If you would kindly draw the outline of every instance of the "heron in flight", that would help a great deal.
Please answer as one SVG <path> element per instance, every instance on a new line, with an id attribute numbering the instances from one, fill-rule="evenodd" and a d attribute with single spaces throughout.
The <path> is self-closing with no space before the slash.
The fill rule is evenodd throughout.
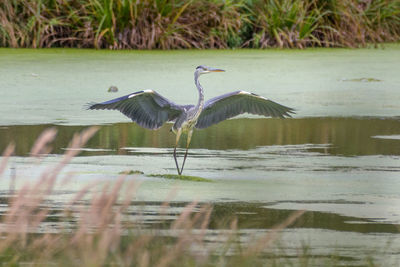
<path id="1" fill-rule="evenodd" d="M 241 114 L 246 113 L 280 118 L 291 117 L 289 113 L 294 113 L 293 109 L 279 104 L 263 97 L 255 94 L 244 91 L 237 91 L 221 95 L 213 98 L 205 102 L 203 88 L 199 82 L 199 77 L 204 74 L 215 72 L 224 72 L 224 70 L 201 65 L 196 68 L 194 75 L 194 80 L 199 94 L 199 98 L 196 105 L 179 105 L 169 100 L 152 90 L 146 90 L 137 92 L 101 103 L 91 104 L 88 109 L 105 109 L 118 110 L 135 122 L 145 128 L 154 130 L 160 128 L 165 122 L 175 122 L 171 129 L 176 135 L 176 140 L 173 154 L 178 174 L 182 174 L 194 128 L 201 129 L 206 128 L 212 125 Z M 182 133 L 187 134 L 186 146 L 186 150 L 181 168 L 179 168 L 176 154 L 176 150 Z"/>

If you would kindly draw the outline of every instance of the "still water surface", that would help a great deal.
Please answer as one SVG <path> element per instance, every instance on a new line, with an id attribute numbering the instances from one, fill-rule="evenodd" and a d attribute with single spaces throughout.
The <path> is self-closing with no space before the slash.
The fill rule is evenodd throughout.
<path id="1" fill-rule="evenodd" d="M 160 204 L 176 189 L 170 219 L 175 218 L 184 204 L 196 200 L 213 204 L 214 209 L 207 237 L 212 245 L 214 235 L 222 227 L 219 222 L 236 216 L 244 242 L 251 240 L 251 236 L 266 232 L 272 226 L 282 221 L 294 211 L 303 209 L 307 211 L 301 219 L 283 232 L 282 241 L 286 256 L 297 255 L 303 243 L 309 245 L 312 256 L 324 258 L 335 252 L 344 264 L 366 264 L 365 259 L 373 253 L 378 262 L 395 266 L 399 263 L 400 185 L 400 123 L 399 117 L 400 103 L 399 46 L 393 45 L 385 49 L 280 51 L 195 51 L 149 52 L 58 50 L 16 50 L 0 49 L 1 96 L 0 101 L 0 148 L 1 152 L 10 142 L 16 142 L 16 152 L 0 182 L 2 195 L 8 194 L 11 178 L 16 175 L 16 186 L 39 177 L 42 172 L 59 161 L 74 133 L 92 125 L 102 125 L 99 131 L 65 170 L 61 176 L 73 173 L 71 183 L 58 188 L 51 203 L 55 213 L 62 210 L 63 203 L 91 180 L 113 181 L 125 170 L 138 170 L 145 173 L 128 177 L 142 182 L 131 208 L 145 210 L 141 218 L 152 228 L 162 227 L 159 211 Z M 194 133 L 184 174 L 212 179 L 212 183 L 181 182 L 145 176 L 156 173 L 176 173 L 172 153 L 175 137 L 169 130 L 172 125 L 166 125 L 157 131 L 145 130 L 134 124 L 117 112 L 108 111 L 87 111 L 82 108 L 86 102 L 106 100 L 142 89 L 154 89 L 177 103 L 195 103 L 197 95 L 193 83 L 193 70 L 199 63 L 227 69 L 227 73 L 202 76 L 207 98 L 230 91 L 242 89 L 263 95 L 283 104 L 297 109 L 293 119 L 275 119 L 243 118 L 227 121 Z M 47 127 L 55 127 L 58 131 L 51 155 L 39 162 L 27 157 L 35 140 Z M 107 93 L 109 85 L 118 85 L 120 92 Z"/>

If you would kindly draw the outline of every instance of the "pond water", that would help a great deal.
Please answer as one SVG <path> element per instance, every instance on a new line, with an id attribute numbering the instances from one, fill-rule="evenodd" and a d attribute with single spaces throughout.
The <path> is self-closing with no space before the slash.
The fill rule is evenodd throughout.
<path id="1" fill-rule="evenodd" d="M 78 156 L 63 170 L 63 175 L 74 173 L 70 183 L 57 188 L 53 203 L 55 212 L 87 183 L 95 180 L 112 181 L 119 177 L 122 170 L 137 170 L 144 173 L 127 177 L 142 182 L 132 206 L 137 205 L 146 210 L 144 220 L 152 227 L 157 227 L 158 211 L 161 204 L 174 191 L 173 204 L 178 211 L 186 204 L 194 200 L 214 205 L 208 239 L 220 228 L 218 221 L 236 216 L 243 236 L 256 235 L 281 222 L 295 210 L 307 210 L 301 219 L 282 233 L 282 244 L 287 256 L 296 256 L 303 243 L 308 246 L 313 256 L 322 258 L 337 254 L 341 264 L 354 265 L 366 264 L 365 260 L 371 256 L 380 264 L 397 266 L 400 262 L 400 139 L 400 64 L 400 45 L 388 45 L 383 49 L 342 49 L 278 50 L 258 51 L 252 50 L 230 51 L 173 51 L 161 52 L 70 50 L 20 50 L 0 49 L 0 151 L 11 142 L 16 142 L 16 151 L 0 181 L 1 194 L 7 196 L 11 181 L 15 187 L 38 178 L 42 172 L 59 161 L 74 133 L 92 125 L 101 125 L 100 129 Z M 175 137 L 170 131 L 170 123 L 155 132 L 141 128 L 116 111 L 88 111 L 83 108 L 86 103 L 93 101 L 103 101 L 143 89 L 153 89 L 177 103 L 196 103 L 197 95 L 193 82 L 193 70 L 200 63 L 225 69 L 226 73 L 201 76 L 207 98 L 238 89 L 254 92 L 297 110 L 293 119 L 267 119 L 247 116 L 227 121 L 194 133 L 184 173 L 213 180 L 209 182 L 176 181 L 146 176 L 150 174 L 176 174 L 172 153 Z M 38 162 L 29 157 L 30 149 L 41 132 L 48 127 L 55 127 L 58 131 L 51 155 Z M 119 91 L 115 93 L 108 92 L 109 86 L 117 86 Z M 180 160 L 185 150 L 180 149 Z"/>

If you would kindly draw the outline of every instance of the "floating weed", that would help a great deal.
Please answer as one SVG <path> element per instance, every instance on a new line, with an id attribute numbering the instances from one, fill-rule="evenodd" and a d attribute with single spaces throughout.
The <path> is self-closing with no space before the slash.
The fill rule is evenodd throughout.
<path id="1" fill-rule="evenodd" d="M 127 171 L 123 171 L 119 172 L 119 174 L 124 175 L 137 175 L 144 174 L 144 172 L 139 170 L 125 170 Z"/>
<path id="2" fill-rule="evenodd" d="M 178 180 L 190 181 L 201 182 L 212 182 L 212 180 L 196 176 L 181 175 L 169 174 L 149 174 L 148 177 L 156 177 L 169 179 Z"/>
<path id="3" fill-rule="evenodd" d="M 347 82 L 379 82 L 383 81 L 375 78 L 354 78 L 352 79 L 343 79 L 340 81 Z"/>

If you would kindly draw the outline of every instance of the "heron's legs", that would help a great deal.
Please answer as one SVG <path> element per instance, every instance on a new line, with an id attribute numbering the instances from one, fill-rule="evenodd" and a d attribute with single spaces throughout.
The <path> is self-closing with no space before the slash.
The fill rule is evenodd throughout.
<path id="1" fill-rule="evenodd" d="M 173 153 L 176 166 L 178 173 L 178 175 L 181 175 L 177 160 L 176 153 L 176 148 L 177 148 L 175 145 L 174 149 L 174 153 Z"/>
<path id="2" fill-rule="evenodd" d="M 181 169 L 180 174 L 182 174 L 184 166 L 187 156 L 190 143 L 193 131 L 194 130 L 190 130 L 187 135 L 187 141 L 186 150 L 183 162 Z"/>
<path id="3" fill-rule="evenodd" d="M 174 152 L 173 154 L 177 170 L 178 171 L 178 175 L 181 175 L 181 171 L 180 171 L 178 163 L 176 154 L 176 150 L 178 145 L 181 134 L 181 129 L 178 129 L 177 133 L 176 131 L 176 143 L 174 148 Z"/>

